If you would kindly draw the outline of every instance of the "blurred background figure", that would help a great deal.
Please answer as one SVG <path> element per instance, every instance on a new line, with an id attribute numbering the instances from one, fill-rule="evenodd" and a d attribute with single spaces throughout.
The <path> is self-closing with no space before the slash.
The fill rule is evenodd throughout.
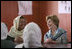
<path id="1" fill-rule="evenodd" d="M 1 48 L 14 48 L 15 46 L 15 45 L 12 41 L 8 40 L 6 40 L 7 38 L 8 31 L 7 27 L 5 23 L 1 22 Z"/>

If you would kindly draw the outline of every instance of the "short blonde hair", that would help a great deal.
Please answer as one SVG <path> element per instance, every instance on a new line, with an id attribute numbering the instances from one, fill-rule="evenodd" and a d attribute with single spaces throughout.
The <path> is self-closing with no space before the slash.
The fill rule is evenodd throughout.
<path id="1" fill-rule="evenodd" d="M 46 20 L 47 22 L 50 18 L 52 20 L 54 24 L 58 27 L 59 25 L 59 20 L 57 16 L 55 15 L 48 15 L 50 16 L 46 16 Z"/>

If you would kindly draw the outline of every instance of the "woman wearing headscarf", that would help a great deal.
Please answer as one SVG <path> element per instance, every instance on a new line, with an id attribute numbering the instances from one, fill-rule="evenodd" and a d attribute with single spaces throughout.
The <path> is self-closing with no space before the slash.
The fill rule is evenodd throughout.
<path id="1" fill-rule="evenodd" d="M 8 31 L 7 27 L 5 23 L 1 22 L 1 48 L 14 48 L 15 46 L 15 45 L 12 41 L 8 40 L 5 39 L 7 39 Z"/>
<path id="2" fill-rule="evenodd" d="M 21 47 L 28 48 L 41 48 L 42 47 L 41 42 L 41 40 L 42 36 L 40 27 L 35 23 L 34 22 L 30 22 L 29 25 L 28 23 L 24 29 L 23 36 L 23 41 L 24 43 L 16 46 L 16 48 L 23 48 Z"/>
<path id="3" fill-rule="evenodd" d="M 23 41 L 22 37 L 23 33 L 23 30 L 26 24 L 26 19 L 22 16 L 18 16 L 14 19 L 13 24 L 13 25 L 10 30 L 8 36 L 9 34 L 8 38 L 9 36 L 9 40 L 10 38 L 11 40 L 16 42 L 17 43 L 22 43 Z"/>
<path id="4" fill-rule="evenodd" d="M 46 17 L 47 27 L 48 25 L 49 30 L 44 36 L 44 43 L 59 43 L 63 44 L 67 43 L 67 33 L 64 29 L 60 28 L 59 27 L 59 20 L 57 16 L 55 15 L 50 15 Z"/>

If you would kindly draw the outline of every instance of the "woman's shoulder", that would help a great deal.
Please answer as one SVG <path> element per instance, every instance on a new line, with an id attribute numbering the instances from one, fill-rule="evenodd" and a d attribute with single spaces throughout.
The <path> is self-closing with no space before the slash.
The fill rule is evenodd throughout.
<path id="1" fill-rule="evenodd" d="M 58 28 L 58 31 L 63 33 L 67 33 L 65 32 L 67 31 L 62 28 Z"/>
<path id="2" fill-rule="evenodd" d="M 49 31 L 44 34 L 46 35 L 50 35 L 51 34 L 51 30 L 49 30 Z"/>
<path id="3" fill-rule="evenodd" d="M 14 29 L 14 26 L 11 26 L 11 29 Z"/>
<path id="4" fill-rule="evenodd" d="M 14 26 L 12 26 L 9 31 L 8 35 L 12 34 L 13 31 L 14 33 Z"/>
<path id="5" fill-rule="evenodd" d="M 15 30 L 14 26 L 13 26 L 9 29 L 11 30 Z"/>

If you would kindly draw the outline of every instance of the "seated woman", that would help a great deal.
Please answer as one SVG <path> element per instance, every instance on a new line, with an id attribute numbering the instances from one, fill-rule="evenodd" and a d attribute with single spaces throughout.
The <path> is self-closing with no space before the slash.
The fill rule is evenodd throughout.
<path id="1" fill-rule="evenodd" d="M 7 39 L 8 29 L 5 23 L 1 22 L 1 48 L 14 48 L 15 46 L 15 44 L 11 41 L 9 40 L 5 40 Z"/>
<path id="2" fill-rule="evenodd" d="M 14 19 L 13 24 L 13 26 L 11 28 L 9 32 L 7 40 L 8 38 L 10 41 L 10 39 L 15 42 L 18 43 L 18 44 L 23 42 L 22 36 L 23 34 L 23 30 L 26 24 L 26 19 L 22 16 L 18 16 Z"/>
<path id="3" fill-rule="evenodd" d="M 27 48 L 42 48 L 41 41 L 42 36 L 41 31 L 41 30 L 37 24 L 33 22 L 32 22 L 28 24 L 27 24 L 25 28 L 24 27 L 23 38 L 24 43 L 16 46 L 15 48 L 24 48 L 22 47 Z"/>
<path id="4" fill-rule="evenodd" d="M 46 17 L 47 25 L 49 29 L 49 30 L 44 36 L 44 43 L 67 43 L 67 35 L 65 30 L 61 28 L 59 28 L 59 20 L 57 16 L 55 15 L 51 15 Z"/>

